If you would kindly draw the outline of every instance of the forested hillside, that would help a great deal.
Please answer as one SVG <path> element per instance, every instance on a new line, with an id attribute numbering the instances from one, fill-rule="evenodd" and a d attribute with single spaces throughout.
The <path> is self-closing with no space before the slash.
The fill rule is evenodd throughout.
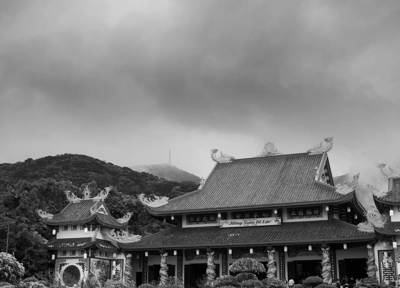
<path id="1" fill-rule="evenodd" d="M 45 242 L 52 237 L 50 230 L 36 214 L 36 209 L 42 209 L 52 214 L 59 213 L 68 203 L 64 193 L 67 189 L 74 192 L 78 197 L 82 196 L 83 188 L 88 185 L 94 196 L 106 187 L 113 187 L 106 201 L 112 215 L 117 218 L 121 217 L 127 212 L 135 212 L 129 223 L 129 229 L 132 233 L 144 235 L 154 233 L 160 230 L 168 228 L 168 224 L 153 218 L 148 214 L 143 206 L 137 199 L 136 195 L 140 193 L 162 195 L 172 198 L 197 189 L 198 183 L 186 181 L 180 183 L 166 180 L 150 174 L 133 171 L 129 168 L 115 165 L 90 157 L 82 155 L 64 154 L 65 155 L 49 156 L 35 160 L 31 159 L 13 164 L 0 164 L 0 251 L 6 251 L 7 234 L 9 234 L 8 252 L 14 253 L 17 259 L 24 264 L 28 274 L 32 274 L 51 266 L 51 262 L 45 247 Z M 9 226 L 10 232 L 6 233 Z"/>

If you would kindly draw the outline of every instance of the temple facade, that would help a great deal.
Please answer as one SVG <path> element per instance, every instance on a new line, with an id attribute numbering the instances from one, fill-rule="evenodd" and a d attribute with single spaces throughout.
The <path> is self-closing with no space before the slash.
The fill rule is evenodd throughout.
<path id="1" fill-rule="evenodd" d="M 146 205 L 149 213 L 155 217 L 160 217 L 177 227 L 142 238 L 139 242 L 121 244 L 122 249 L 131 253 L 141 255 L 142 262 L 137 274 L 139 283 L 163 280 L 168 275 L 182 278 L 186 287 L 195 287 L 199 282 L 210 281 L 221 275 L 226 275 L 230 264 L 242 257 L 256 258 L 267 267 L 267 273 L 259 277 L 276 277 L 282 279 L 293 279 L 298 282 L 312 275 L 320 275 L 327 284 L 338 278 L 367 278 L 367 257 L 370 262 L 370 274 L 377 274 L 373 267 L 375 259 L 373 254 L 375 234 L 374 230 L 360 231 L 357 225 L 366 220 L 365 211 L 356 199 L 355 190 L 359 175 L 354 176 L 353 182 L 342 185 L 334 186 L 328 157 L 328 153 L 332 146 L 332 138 L 328 139 L 304 153 L 292 154 L 282 154 L 270 143 L 266 144 L 262 153 L 253 158 L 237 159 L 216 150 L 212 150 L 212 159 L 217 163 L 208 178 L 202 182 L 198 190 L 168 201 L 164 198 L 147 199 L 142 195 L 141 201 Z"/>
<path id="2" fill-rule="evenodd" d="M 111 216 L 104 201 L 107 191 L 99 196 L 91 198 L 87 194 L 82 200 L 69 193 L 70 204 L 61 212 L 55 216 L 39 211 L 47 224 L 54 227 L 55 238 L 49 242 L 48 247 L 54 257 L 57 276 L 68 288 L 72 282 L 78 283 L 91 274 L 103 279 L 133 279 L 138 285 L 155 281 L 164 283 L 169 276 L 182 278 L 186 288 L 195 287 L 202 283 L 213 281 L 216 277 L 229 274 L 228 266 L 241 257 L 255 258 L 266 266 L 267 272 L 259 277 L 274 277 L 299 282 L 309 276 L 320 275 L 326 283 L 331 283 L 337 279 L 364 278 L 368 276 L 375 276 L 382 280 L 393 279 L 396 274 L 396 266 L 394 245 L 400 232 L 395 223 L 400 220 L 399 198 L 391 191 L 386 198 L 375 198 L 379 211 L 365 211 L 358 201 L 355 192 L 359 175 L 354 176 L 352 182 L 334 186 L 328 154 L 332 147 L 332 138 L 328 138 L 318 145 L 303 153 L 291 154 L 281 154 L 272 143 L 267 143 L 260 154 L 252 158 L 236 159 L 217 150 L 212 150 L 211 157 L 215 165 L 208 178 L 201 181 L 199 189 L 173 199 L 159 196 L 147 197 L 140 194 L 139 199 L 153 217 L 175 225 L 174 228 L 144 237 L 130 235 L 124 230 L 131 215 L 116 220 Z M 390 225 L 384 221 L 384 213 L 390 214 L 392 218 Z M 398 184 L 392 176 L 392 191 L 397 191 Z M 77 276 L 70 282 L 72 269 Z M 380 226 L 379 221 L 386 223 Z"/>

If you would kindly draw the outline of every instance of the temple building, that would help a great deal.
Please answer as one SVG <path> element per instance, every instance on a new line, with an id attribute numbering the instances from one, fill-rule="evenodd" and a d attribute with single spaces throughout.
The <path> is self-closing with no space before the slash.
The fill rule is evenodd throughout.
<path id="1" fill-rule="evenodd" d="M 144 237 L 129 234 L 124 230 L 130 215 L 117 220 L 111 216 L 104 201 L 108 194 L 107 189 L 92 199 L 88 191 L 82 200 L 69 193 L 70 204 L 56 216 L 39 210 L 47 224 L 54 227 L 56 238 L 49 242 L 48 247 L 54 255 L 57 276 L 66 286 L 71 287 L 70 274 L 67 269 L 75 271 L 75 280 L 77 284 L 91 273 L 103 279 L 133 279 L 138 285 L 155 281 L 164 283 L 169 276 L 182 278 L 186 288 L 197 287 L 201 283 L 210 282 L 219 276 L 229 274 L 229 265 L 243 257 L 255 258 L 266 266 L 267 272 L 259 277 L 293 279 L 297 283 L 309 276 L 320 275 L 327 284 L 338 279 L 362 278 L 375 275 L 382 280 L 387 279 L 381 267 L 391 267 L 392 271 L 388 279 L 396 275 L 394 263 L 387 264 L 389 259 L 394 259 L 393 245 L 400 232 L 400 224 L 396 227 L 395 220 L 400 221 L 400 210 L 394 207 L 400 204 L 400 196 L 391 191 L 383 198 L 375 198 L 378 208 L 391 214 L 393 222 L 385 223 L 384 216 L 377 211 L 366 211 L 360 204 L 355 193 L 359 175 L 354 176 L 352 182 L 334 186 L 328 154 L 332 147 L 332 138 L 326 138 L 323 142 L 303 153 L 281 154 L 272 143 L 267 143 L 260 154 L 252 158 L 236 159 L 213 148 L 211 155 L 215 165 L 208 178 L 201 181 L 199 189 L 170 200 L 166 197 L 158 196 L 147 197 L 142 194 L 139 199 L 153 217 L 175 225 L 175 227 Z M 391 189 L 398 192 L 398 184 L 393 177 Z M 384 264 L 374 265 L 377 258 Z M 383 235 L 379 240 L 375 235 Z M 390 235 L 393 243 L 387 240 Z"/>
<path id="2" fill-rule="evenodd" d="M 138 242 L 121 244 L 121 248 L 133 254 L 140 254 L 142 261 L 141 268 L 136 274 L 140 283 L 162 279 L 166 275 L 183 278 L 185 287 L 194 287 L 202 278 L 210 281 L 216 277 L 228 274 L 228 266 L 241 257 L 252 257 L 266 265 L 267 273 L 263 277 L 276 277 L 282 279 L 293 279 L 297 282 L 311 275 L 320 275 L 328 283 L 337 278 L 354 277 L 354 279 L 367 277 L 367 258 L 373 247 L 371 243 L 375 237 L 374 231 L 359 231 L 357 224 L 365 220 L 365 211 L 356 198 L 355 191 L 359 175 L 354 176 L 353 182 L 342 185 L 334 186 L 327 152 L 332 148 L 332 139 L 328 138 L 320 144 L 304 153 L 292 154 L 281 154 L 272 143 L 267 143 L 261 154 L 254 158 L 236 159 L 220 152 L 216 149 L 212 151 L 212 159 L 217 163 L 206 181 L 202 182 L 198 190 L 170 200 L 161 197 L 155 200 L 147 199 L 142 195 L 141 199 L 150 214 L 171 223 L 176 224 L 175 228 L 144 237 Z"/>
<path id="3" fill-rule="evenodd" d="M 390 282 L 398 280 L 396 276 L 400 273 L 400 249 L 397 244 L 400 243 L 400 171 L 396 171 L 392 169 L 385 164 L 378 164 L 377 166 L 380 170 L 382 175 L 388 180 L 388 191 L 381 191 L 372 185 L 368 185 L 374 196 L 374 202 L 379 211 L 375 216 L 374 226 L 377 238 L 379 240 L 375 246 L 375 258 L 378 259 L 379 265 L 379 278 L 386 282 Z"/>
<path id="4" fill-rule="evenodd" d="M 131 215 L 130 213 L 119 219 L 112 217 L 108 209 L 104 200 L 109 195 L 109 188 L 104 189 L 98 196 L 94 197 L 89 196 L 91 192 L 87 186 L 82 200 L 69 191 L 65 192 L 70 203 L 58 214 L 54 215 L 48 213 L 44 211 L 38 210 L 39 216 L 43 218 L 46 224 L 53 227 L 52 233 L 56 237 L 49 241 L 47 245 L 48 250 L 52 253 L 52 259 L 55 260 L 55 278 L 62 286 L 71 287 L 79 284 L 91 274 L 95 276 L 103 283 L 108 279 L 120 280 L 125 275 L 131 272 L 131 255 L 123 253 L 119 245 L 120 242 L 128 241 L 132 242 L 140 240 L 140 236 L 130 235 L 125 230 Z"/>

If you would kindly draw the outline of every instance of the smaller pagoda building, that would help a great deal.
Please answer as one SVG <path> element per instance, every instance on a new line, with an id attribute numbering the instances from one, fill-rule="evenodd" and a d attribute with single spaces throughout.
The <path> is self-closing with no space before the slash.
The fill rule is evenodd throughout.
<path id="1" fill-rule="evenodd" d="M 267 143 L 261 154 L 253 158 L 238 159 L 222 153 L 216 149 L 212 150 L 212 159 L 217 163 L 208 178 L 202 182 L 198 190 L 170 200 L 164 197 L 147 198 L 141 194 L 140 199 L 146 206 L 149 213 L 155 217 L 176 225 L 176 227 L 143 238 L 137 243 L 121 243 L 120 247 L 130 253 L 139 255 L 142 262 L 135 275 L 137 283 L 146 283 L 154 281 L 165 281 L 166 277 L 171 276 L 183 278 L 185 287 L 196 287 L 202 280 L 210 282 L 219 276 L 229 274 L 228 266 L 241 257 L 255 258 L 266 266 L 267 272 L 259 277 L 275 277 L 288 280 L 293 279 L 298 282 L 312 275 L 320 275 L 327 284 L 335 279 L 348 277 L 361 278 L 366 277 L 367 258 L 374 263 L 373 243 L 375 236 L 374 231 L 360 231 L 356 225 L 365 220 L 365 211 L 356 198 L 355 189 L 359 175 L 354 176 L 353 182 L 334 186 L 328 153 L 332 147 L 332 137 L 303 153 L 291 154 L 281 154 L 272 143 Z"/>
<path id="2" fill-rule="evenodd" d="M 78 285 L 90 275 L 96 276 L 102 284 L 108 279 L 119 280 L 124 277 L 131 277 L 131 270 L 132 260 L 130 254 L 123 254 L 119 243 L 128 241 L 131 243 L 140 240 L 140 236 L 131 235 L 125 230 L 132 214 L 128 213 L 123 218 L 115 219 L 110 213 L 104 200 L 108 195 L 111 188 L 106 188 L 95 197 L 90 196 L 91 192 L 87 186 L 82 200 L 69 191 L 66 191 L 66 195 L 70 203 L 59 213 L 54 215 L 38 210 L 39 216 L 44 219 L 45 223 L 53 228 L 53 234 L 55 237 L 48 242 L 47 247 L 52 254 L 52 259 L 55 260 L 55 278 L 62 286 L 71 287 Z"/>
<path id="3" fill-rule="evenodd" d="M 400 249 L 397 244 L 400 243 L 400 171 L 394 170 L 385 164 L 378 164 L 377 166 L 380 170 L 382 175 L 388 180 L 388 190 L 381 191 L 372 185 L 368 185 L 369 188 L 374 196 L 374 201 L 378 211 L 373 216 L 373 223 L 375 232 L 379 241 L 375 247 L 375 257 L 378 259 L 379 273 L 378 277 L 384 282 L 389 283 L 399 279 L 398 275 L 400 274 Z"/>

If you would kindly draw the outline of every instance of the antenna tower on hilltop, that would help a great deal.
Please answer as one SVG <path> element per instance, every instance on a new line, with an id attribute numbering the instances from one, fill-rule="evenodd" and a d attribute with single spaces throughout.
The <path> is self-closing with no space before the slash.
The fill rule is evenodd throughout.
<path id="1" fill-rule="evenodd" d="M 171 156 L 171 151 L 169 148 L 169 160 L 168 164 L 171 165 L 172 165 Z"/>

